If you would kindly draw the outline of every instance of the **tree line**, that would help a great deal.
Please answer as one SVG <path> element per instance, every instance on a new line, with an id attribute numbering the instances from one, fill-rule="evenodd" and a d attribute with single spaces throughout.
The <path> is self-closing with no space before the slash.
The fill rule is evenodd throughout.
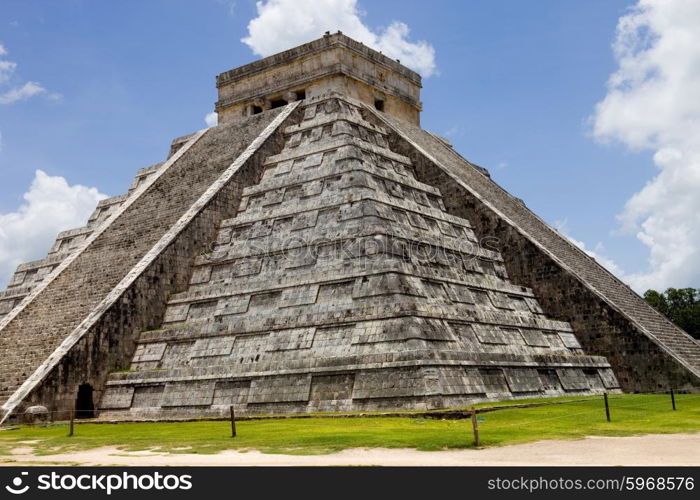
<path id="1" fill-rule="evenodd" d="M 665 292 L 661 292 L 651 289 L 647 290 L 644 294 L 644 299 L 652 306 L 696 339 L 700 339 L 700 289 L 688 288 L 679 289 L 669 288 Z"/>

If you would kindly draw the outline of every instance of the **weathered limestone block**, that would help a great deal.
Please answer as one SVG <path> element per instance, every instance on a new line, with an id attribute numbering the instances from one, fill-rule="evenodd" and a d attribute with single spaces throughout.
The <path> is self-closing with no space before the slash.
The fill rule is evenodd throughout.
<path id="1" fill-rule="evenodd" d="M 132 405 L 135 389 L 133 386 L 127 386 L 125 387 L 113 387 L 107 388 L 100 403 L 101 407 L 105 409 L 129 409 Z"/>
<path id="2" fill-rule="evenodd" d="M 248 400 L 248 404 L 286 402 L 306 402 L 309 398 L 311 383 L 311 377 L 307 375 L 290 375 L 286 376 L 278 376 L 255 379 L 251 382 Z"/>
<path id="3" fill-rule="evenodd" d="M 579 369 L 561 369 L 556 371 L 558 377 L 561 382 L 562 387 L 567 390 L 583 390 L 588 389 L 589 385 L 588 381 L 584 375 L 583 371 Z"/>
<path id="4" fill-rule="evenodd" d="M 509 389 L 515 393 L 537 393 L 541 391 L 543 387 L 543 385 L 537 370 L 533 368 L 510 368 L 504 369 L 504 373 Z"/>
<path id="5" fill-rule="evenodd" d="M 200 381 L 196 382 L 172 382 L 165 385 L 159 406 L 166 407 L 206 406 L 211 406 L 213 402 L 215 383 L 214 381 Z"/>

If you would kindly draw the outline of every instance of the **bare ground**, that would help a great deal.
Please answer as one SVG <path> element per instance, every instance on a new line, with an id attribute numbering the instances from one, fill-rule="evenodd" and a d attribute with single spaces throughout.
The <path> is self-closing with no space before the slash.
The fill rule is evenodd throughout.
<path id="1" fill-rule="evenodd" d="M 31 447 L 15 448 L 10 456 L 0 456 L 0 465 L 113 465 L 136 466 L 325 466 L 355 465 L 420 466 L 557 465 L 568 466 L 586 465 L 601 466 L 653 466 L 657 465 L 678 466 L 700 466 L 700 433 L 687 434 L 663 434 L 628 437 L 590 437 L 580 440 L 552 440 L 474 450 L 466 450 L 427 452 L 410 449 L 351 449 L 328 455 L 300 455 L 266 454 L 255 451 L 240 452 L 232 450 L 210 455 L 190 454 L 169 454 L 150 451 L 128 452 L 111 447 L 36 457 Z"/>

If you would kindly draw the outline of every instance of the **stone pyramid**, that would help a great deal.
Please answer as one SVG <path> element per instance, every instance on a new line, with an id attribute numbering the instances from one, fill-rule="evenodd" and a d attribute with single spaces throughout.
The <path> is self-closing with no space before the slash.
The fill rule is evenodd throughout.
<path id="1" fill-rule="evenodd" d="M 21 266 L 0 299 L 0 399 L 6 421 L 31 403 L 115 419 L 205 417 L 225 414 L 231 404 L 241 413 L 423 409 L 464 405 L 483 400 L 624 390 L 695 389 L 700 385 L 700 344 L 657 314 L 637 295 L 489 179 L 487 171 L 461 158 L 445 140 L 418 128 L 420 77 L 400 64 L 338 33 L 219 75 L 219 126 L 174 140 L 168 161 L 140 171 L 128 195 L 103 201 L 85 228 L 62 233 L 47 259 Z"/>
<path id="2" fill-rule="evenodd" d="M 131 416 L 226 413 L 232 403 L 241 412 L 257 413 L 447 407 L 479 399 L 610 390 L 619 386 L 605 358 L 585 356 L 568 323 L 547 319 L 530 289 L 510 283 L 500 253 L 482 248 L 468 220 L 447 214 L 439 190 L 417 180 L 411 160 L 389 149 L 386 127 L 366 121 L 362 107 L 334 94 L 302 103 L 302 121 L 284 128 L 285 145 L 281 152 L 266 158 L 261 182 L 244 189 L 237 215 L 222 222 L 212 250 L 196 258 L 188 290 L 170 297 L 162 327 L 140 335 L 129 372 L 112 374 L 100 405 L 111 418 L 128 411 Z"/>

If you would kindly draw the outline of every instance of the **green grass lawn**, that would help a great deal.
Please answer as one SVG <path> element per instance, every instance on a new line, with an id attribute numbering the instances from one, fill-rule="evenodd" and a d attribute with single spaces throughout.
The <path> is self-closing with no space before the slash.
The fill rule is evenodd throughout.
<path id="1" fill-rule="evenodd" d="M 0 432 L 0 455 L 6 454 L 11 448 L 32 446 L 37 454 L 50 454 L 78 449 L 87 449 L 106 446 L 117 446 L 125 450 L 157 450 L 175 453 L 213 453 L 228 449 L 254 449 L 270 453 L 293 453 L 304 454 L 327 453 L 358 447 L 411 448 L 426 450 L 462 449 L 474 446 L 470 420 L 439 420 L 420 418 L 365 417 L 361 418 L 325 418 L 241 421 L 237 423 L 238 437 L 231 439 L 229 422 L 217 421 L 162 423 L 81 424 L 75 426 L 75 436 L 67 437 L 67 426 L 34 427 Z M 546 439 L 574 439 L 586 436 L 624 436 L 637 434 L 691 432 L 700 431 L 700 395 L 677 395 L 678 411 L 672 411 L 669 395 L 610 395 L 612 422 L 606 421 L 602 398 L 567 398 L 576 402 L 527 408 L 507 409 L 481 414 L 483 421 L 479 423 L 482 446 L 494 446 Z"/>

